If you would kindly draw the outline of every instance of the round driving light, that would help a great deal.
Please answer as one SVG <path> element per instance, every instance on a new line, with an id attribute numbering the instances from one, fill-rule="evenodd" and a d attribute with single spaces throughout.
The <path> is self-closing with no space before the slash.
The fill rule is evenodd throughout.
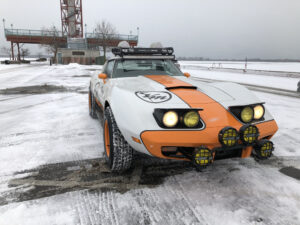
<path id="1" fill-rule="evenodd" d="M 239 137 L 238 132 L 235 128 L 230 127 L 226 127 L 222 129 L 219 134 L 219 141 L 223 146 L 230 147 L 235 146 L 238 142 Z"/>
<path id="2" fill-rule="evenodd" d="M 260 159 L 266 159 L 270 157 L 271 157 L 272 153 L 274 149 L 274 146 L 272 142 L 268 140 L 264 139 L 258 142 L 254 149 L 255 149 L 256 156 Z"/>
<path id="3" fill-rule="evenodd" d="M 257 127 L 252 125 L 244 125 L 240 130 L 240 137 L 243 143 L 247 145 L 250 145 L 254 143 L 258 140 L 259 135 L 259 131 Z"/>
<path id="4" fill-rule="evenodd" d="M 163 124 L 167 127 L 173 127 L 177 125 L 178 121 L 178 116 L 176 112 L 172 111 L 169 111 L 165 113 L 163 117 Z"/>
<path id="5" fill-rule="evenodd" d="M 258 105 L 254 107 L 254 119 L 255 119 L 257 120 L 262 118 L 264 114 L 264 107 L 262 105 Z"/>
<path id="6" fill-rule="evenodd" d="M 248 123 L 252 121 L 253 120 L 254 112 L 252 108 L 248 106 L 246 107 L 244 107 L 241 112 L 241 118 L 243 122 Z"/>
<path id="7" fill-rule="evenodd" d="M 195 165 L 200 166 L 206 166 L 212 163 L 213 159 L 212 151 L 207 148 L 208 147 L 202 146 L 200 147 L 195 148 L 193 155 L 193 160 L 195 164 Z"/>
<path id="8" fill-rule="evenodd" d="M 183 119 L 185 126 L 189 127 L 190 128 L 197 126 L 199 122 L 200 118 L 199 119 L 199 114 L 195 111 L 189 111 L 191 112 L 187 112 L 184 116 L 184 119 Z"/>

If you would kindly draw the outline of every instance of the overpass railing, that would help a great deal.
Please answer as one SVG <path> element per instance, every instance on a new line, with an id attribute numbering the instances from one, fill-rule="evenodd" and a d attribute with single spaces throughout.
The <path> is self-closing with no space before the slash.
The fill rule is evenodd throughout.
<path id="1" fill-rule="evenodd" d="M 136 35 L 131 35 L 115 34 L 110 34 L 94 33 L 86 33 L 86 38 L 95 39 L 102 39 L 113 40 L 117 40 L 134 41 L 138 41 L 138 36 Z"/>
<path id="2" fill-rule="evenodd" d="M 39 30 L 21 29 L 5 29 L 5 35 L 8 36 L 12 35 L 17 36 L 41 36 L 58 37 L 64 37 L 66 36 L 61 33 L 63 32 L 57 31 Z"/>
<path id="3" fill-rule="evenodd" d="M 67 37 L 60 31 L 56 31 L 40 30 L 20 29 L 5 29 L 5 35 L 8 36 L 12 35 L 15 36 L 40 36 L 59 37 Z M 138 36 L 136 35 L 131 35 L 115 34 L 111 34 L 93 33 L 86 33 L 85 36 L 90 39 L 100 39 L 119 40 L 134 41 L 138 41 Z"/>

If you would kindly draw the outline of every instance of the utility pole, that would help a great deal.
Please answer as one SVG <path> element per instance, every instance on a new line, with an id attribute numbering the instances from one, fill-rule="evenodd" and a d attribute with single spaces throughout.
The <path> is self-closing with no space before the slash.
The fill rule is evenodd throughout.
<path id="1" fill-rule="evenodd" d="M 5 31 L 5 19 L 3 17 L 3 21 L 2 19 L 4 29 Z"/>

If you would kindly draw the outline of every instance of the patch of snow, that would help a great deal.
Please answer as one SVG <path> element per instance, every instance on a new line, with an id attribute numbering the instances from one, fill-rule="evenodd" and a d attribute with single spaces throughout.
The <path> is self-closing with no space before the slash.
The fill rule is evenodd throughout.
<path id="1" fill-rule="evenodd" d="M 247 62 L 247 69 L 258 70 L 275 71 L 296 72 L 300 72 L 300 61 L 298 62 Z M 206 67 L 208 68 L 215 67 L 238 69 L 245 69 L 245 61 L 238 61 L 234 62 L 228 61 L 180 61 L 180 64 L 185 65 L 189 65 Z"/>
<path id="2" fill-rule="evenodd" d="M 189 72 L 192 76 L 201 78 L 212 79 L 223 81 L 236 82 L 255 85 L 271 87 L 289 90 L 296 91 L 297 89 L 297 85 L 300 79 L 287 77 L 266 76 L 262 75 L 243 74 L 230 72 L 222 72 L 214 71 L 190 69 L 184 69 L 184 72 Z"/>

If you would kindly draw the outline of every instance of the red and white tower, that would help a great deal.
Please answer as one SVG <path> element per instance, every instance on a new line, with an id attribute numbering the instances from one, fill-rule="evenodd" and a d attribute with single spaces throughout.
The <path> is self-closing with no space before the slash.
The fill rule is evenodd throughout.
<path id="1" fill-rule="evenodd" d="M 62 34 L 71 38 L 83 38 L 83 29 L 82 8 L 82 0 L 60 0 L 61 8 L 62 31 Z"/>

